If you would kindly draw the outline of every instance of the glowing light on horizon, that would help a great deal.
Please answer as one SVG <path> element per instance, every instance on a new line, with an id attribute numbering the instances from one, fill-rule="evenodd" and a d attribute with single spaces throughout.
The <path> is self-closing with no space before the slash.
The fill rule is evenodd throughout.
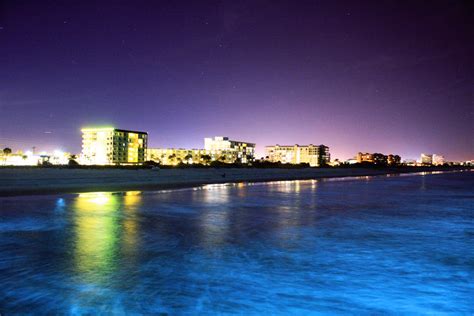
<path id="1" fill-rule="evenodd" d="M 82 133 L 83 132 L 98 131 L 110 131 L 115 129 L 116 128 L 109 126 L 105 126 L 107 127 L 87 127 L 81 128 Z"/>

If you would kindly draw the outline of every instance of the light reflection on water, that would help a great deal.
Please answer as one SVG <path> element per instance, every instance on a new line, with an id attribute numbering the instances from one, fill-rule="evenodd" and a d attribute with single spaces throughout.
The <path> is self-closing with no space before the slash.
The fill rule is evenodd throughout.
<path id="1" fill-rule="evenodd" d="M 73 200 L 72 209 L 74 213 L 74 220 L 76 236 L 75 239 L 75 257 L 77 271 L 83 278 L 90 282 L 100 281 L 104 276 L 110 275 L 115 267 L 114 260 L 116 256 L 118 239 L 118 221 L 117 217 L 114 213 L 118 211 L 119 203 L 117 197 L 110 193 L 83 193 Z"/>
<path id="2" fill-rule="evenodd" d="M 228 233 L 229 225 L 229 213 L 231 210 L 229 204 L 230 196 L 229 187 L 220 185 L 209 185 L 196 196 L 196 192 L 193 193 L 197 200 L 204 204 L 203 210 L 200 216 L 199 215 L 200 221 L 201 242 L 206 248 L 215 247 L 223 244 Z M 242 192 L 242 189 L 237 192 Z"/>
<path id="3" fill-rule="evenodd" d="M 469 247 L 474 235 L 473 195 L 474 173 L 452 173 L 446 174 L 290 181 L 209 185 L 191 189 L 155 192 L 93 193 L 55 196 L 0 198 L 0 284 L 0 314 L 155 314 L 238 313 L 245 314 L 374 313 L 438 313 L 471 314 L 474 310 L 469 302 L 474 290 L 472 283 L 474 256 Z"/>

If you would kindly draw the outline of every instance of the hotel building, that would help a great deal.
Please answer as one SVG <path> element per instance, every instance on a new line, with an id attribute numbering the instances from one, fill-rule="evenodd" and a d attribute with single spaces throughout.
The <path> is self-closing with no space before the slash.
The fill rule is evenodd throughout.
<path id="1" fill-rule="evenodd" d="M 288 145 L 282 146 L 278 144 L 274 146 L 265 146 L 266 155 L 269 161 L 273 162 L 277 162 L 293 164 L 307 163 L 312 167 L 325 165 L 330 162 L 330 158 L 329 147 L 324 145 L 297 145 Z"/>
<path id="2" fill-rule="evenodd" d="M 216 160 L 227 163 L 248 163 L 254 161 L 255 149 L 255 144 L 253 143 L 238 141 L 231 140 L 227 137 L 217 136 L 213 138 L 205 138 L 204 141 L 205 149 L 208 155 L 210 155 L 212 160 L 215 161 Z"/>
<path id="3" fill-rule="evenodd" d="M 117 129 L 112 127 L 106 127 L 102 128 L 82 128 L 82 154 L 80 160 L 82 164 L 97 165 L 128 164 L 139 164 L 144 162 L 146 157 L 147 143 L 148 134 L 144 132 Z"/>

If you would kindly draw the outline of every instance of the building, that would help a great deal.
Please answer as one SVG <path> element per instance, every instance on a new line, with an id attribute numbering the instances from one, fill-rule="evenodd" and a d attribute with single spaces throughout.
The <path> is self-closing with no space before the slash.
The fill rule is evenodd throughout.
<path id="1" fill-rule="evenodd" d="M 359 152 L 357 155 L 357 162 L 360 163 L 368 163 L 378 165 L 399 165 L 401 162 L 401 157 L 398 155 L 394 155 L 392 154 L 386 155 L 379 153 L 363 153 Z"/>
<path id="2" fill-rule="evenodd" d="M 204 145 L 206 152 L 210 155 L 212 160 L 215 161 L 215 160 L 227 163 L 249 163 L 254 161 L 255 151 L 255 144 L 253 143 L 238 141 L 231 140 L 227 137 L 217 136 L 213 138 L 204 138 Z"/>
<path id="3" fill-rule="evenodd" d="M 15 153 L 9 153 L 5 154 L 0 149 L 0 166 L 34 166 L 39 164 L 39 156 L 33 157 L 27 155 L 20 151 L 19 151 Z"/>
<path id="4" fill-rule="evenodd" d="M 397 165 L 401 164 L 401 157 L 398 155 L 389 154 L 387 157 L 387 164 L 390 165 Z"/>
<path id="5" fill-rule="evenodd" d="M 381 153 L 376 153 L 372 154 L 373 159 L 373 163 L 377 165 L 387 165 L 387 156 Z"/>
<path id="6" fill-rule="evenodd" d="M 358 163 L 373 163 L 374 161 L 374 159 L 373 154 L 368 153 L 364 153 L 360 152 L 357 154 L 357 158 L 356 158 Z"/>
<path id="7" fill-rule="evenodd" d="M 144 132 L 117 129 L 112 127 L 102 127 L 98 128 L 82 128 L 82 153 L 80 161 L 82 164 L 99 165 L 126 164 L 139 164 L 144 162 L 146 157 L 148 133 Z"/>
<path id="8" fill-rule="evenodd" d="M 156 162 L 162 165 L 177 165 L 181 163 L 190 164 L 197 164 L 195 163 L 207 164 L 210 162 L 211 158 L 207 155 L 207 151 L 203 149 L 194 149 L 172 148 L 149 148 L 147 151 L 147 160 Z"/>
<path id="9" fill-rule="evenodd" d="M 433 165 L 444 165 L 445 163 L 445 159 L 443 155 L 434 154 L 432 160 Z"/>
<path id="10" fill-rule="evenodd" d="M 308 163 L 312 167 L 325 165 L 330 163 L 330 158 L 329 147 L 324 145 L 297 145 L 299 144 L 291 145 L 277 145 L 271 146 L 265 146 L 266 155 L 269 161 L 274 162 L 286 163 L 293 164 Z"/>
<path id="11" fill-rule="evenodd" d="M 432 165 L 433 163 L 433 155 L 431 154 L 426 154 L 422 153 L 420 157 L 420 163 L 423 165 Z"/>
<path id="12" fill-rule="evenodd" d="M 343 162 L 342 162 L 338 159 L 334 159 L 334 160 L 329 162 L 328 164 L 330 165 L 328 166 L 335 167 L 339 166 L 343 164 Z"/>
<path id="13" fill-rule="evenodd" d="M 255 144 L 251 143 L 231 140 L 227 137 L 216 137 L 212 138 L 205 138 L 204 143 L 205 149 L 164 148 L 152 148 L 147 150 L 147 160 L 154 161 L 164 165 L 177 165 L 181 163 L 188 164 L 201 164 L 208 165 L 213 161 L 217 161 L 225 163 L 248 163 L 254 161 Z"/>
<path id="14" fill-rule="evenodd" d="M 348 164 L 350 165 L 358 163 L 358 160 L 355 158 L 351 158 L 346 160 L 345 159 L 344 164 Z"/>
<path id="15" fill-rule="evenodd" d="M 417 161 L 414 159 L 406 159 L 402 162 L 406 165 L 409 166 L 415 166 L 417 165 Z"/>
<path id="16" fill-rule="evenodd" d="M 15 153 L 4 154 L 4 153 L 0 151 L 0 166 L 29 166 L 46 165 L 44 164 L 53 165 L 67 165 L 69 161 L 74 155 L 67 152 L 63 152 L 59 150 L 54 151 L 49 153 L 44 151 L 37 154 L 33 154 L 33 152 L 29 151 L 24 152 L 18 151 Z"/>

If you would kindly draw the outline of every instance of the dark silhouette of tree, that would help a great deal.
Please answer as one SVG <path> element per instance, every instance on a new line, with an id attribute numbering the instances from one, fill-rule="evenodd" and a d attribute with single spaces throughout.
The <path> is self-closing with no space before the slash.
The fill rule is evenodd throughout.
<path id="1" fill-rule="evenodd" d="M 160 167 L 160 163 L 159 163 L 155 161 L 149 160 L 150 161 L 145 161 L 143 164 L 143 166 L 148 167 Z"/>
<path id="2" fill-rule="evenodd" d="M 184 157 L 184 161 L 187 163 L 189 163 L 189 160 L 193 158 L 194 157 L 190 154 L 188 154 Z"/>
<path id="3" fill-rule="evenodd" d="M 205 163 L 203 164 L 208 164 L 210 163 L 212 159 L 210 155 L 204 154 L 206 155 L 202 155 L 201 158 L 201 160 Z"/>
<path id="4" fill-rule="evenodd" d="M 6 155 L 10 155 L 12 152 L 13 151 L 9 148 L 7 147 L 3 149 L 3 153 Z"/>
<path id="5" fill-rule="evenodd" d="M 175 154 L 172 154 L 168 156 L 168 161 L 172 164 L 174 164 L 176 159 L 175 160 L 176 156 Z"/>
<path id="6" fill-rule="evenodd" d="M 72 167 L 79 166 L 79 163 L 74 159 L 69 159 L 68 164 L 69 167 Z"/>

